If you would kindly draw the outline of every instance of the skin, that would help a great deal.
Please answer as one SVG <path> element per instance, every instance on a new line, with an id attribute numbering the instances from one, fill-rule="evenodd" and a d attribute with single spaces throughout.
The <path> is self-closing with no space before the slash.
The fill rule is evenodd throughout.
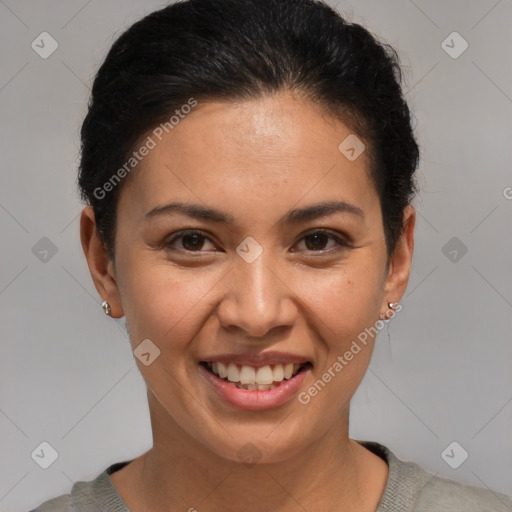
<path id="1" fill-rule="evenodd" d="M 375 340 L 369 337 L 367 345 L 306 405 L 294 398 L 277 408 L 261 411 L 240 410 L 222 402 L 198 373 L 198 363 L 208 355 L 276 350 L 305 356 L 314 364 L 300 391 L 306 390 L 347 350 L 358 335 L 389 311 L 388 302 L 399 302 L 408 284 L 414 244 L 415 210 L 409 205 L 404 213 L 404 231 L 388 266 L 378 195 L 368 173 L 369 162 L 365 153 L 350 162 L 337 148 L 352 130 L 314 105 L 285 92 L 255 100 L 201 103 L 145 157 L 123 188 L 119 199 L 114 261 L 110 261 L 96 231 L 93 210 L 86 206 L 81 215 L 81 241 L 94 283 L 102 299 L 110 302 L 113 318 L 125 316 L 133 350 L 147 337 L 162 351 L 149 367 L 135 359 L 147 386 L 154 447 L 109 478 L 130 510 L 269 511 L 375 511 L 389 474 L 387 463 L 348 437 L 349 404 L 368 367 Z M 145 221 L 144 215 L 155 207 L 177 200 L 217 208 L 235 217 L 233 226 L 169 213 Z M 277 222 L 290 210 L 329 200 L 343 200 L 363 210 L 364 219 L 344 211 L 291 226 Z M 253 237 L 264 250 L 256 260 L 248 264 L 235 250 L 247 236 Z M 241 463 L 236 452 L 251 441 L 262 455 L 258 463 L 251 466 Z M 314 240 L 309 232 L 320 227 L 349 240 L 350 247 L 340 246 L 329 234 Z M 205 238 L 181 238 L 166 248 L 170 235 L 184 229 L 199 230 Z"/>

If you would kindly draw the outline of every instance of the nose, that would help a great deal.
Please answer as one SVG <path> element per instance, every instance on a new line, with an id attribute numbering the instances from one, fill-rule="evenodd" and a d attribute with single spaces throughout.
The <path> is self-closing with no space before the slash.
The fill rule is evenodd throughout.
<path id="1" fill-rule="evenodd" d="M 275 259 L 264 252 L 250 264 L 238 256 L 235 261 L 234 267 L 227 277 L 227 283 L 222 301 L 217 308 L 217 314 L 221 325 L 228 331 L 237 333 L 241 338 L 268 338 L 272 331 L 281 331 L 292 326 L 297 316 L 297 308 L 293 292 L 283 273 L 275 263 Z"/>

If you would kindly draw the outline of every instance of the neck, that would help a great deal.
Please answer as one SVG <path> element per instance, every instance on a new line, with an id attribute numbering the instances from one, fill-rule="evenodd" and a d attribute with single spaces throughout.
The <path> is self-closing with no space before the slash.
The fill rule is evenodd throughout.
<path id="1" fill-rule="evenodd" d="M 343 510 L 347 512 L 358 511 L 374 511 L 384 487 L 388 471 L 383 478 L 382 463 L 387 468 L 385 462 L 379 459 L 381 466 L 375 466 L 377 457 L 348 437 L 348 409 L 341 414 L 338 422 L 323 436 L 300 452 L 282 462 L 249 464 L 221 457 L 191 436 L 172 420 L 152 394 L 148 392 L 153 430 L 153 448 L 130 464 L 134 473 L 131 487 L 133 494 L 128 491 L 123 498 L 130 509 L 135 511 L 144 509 L 167 511 L 171 510 L 225 512 L 227 503 L 230 510 L 243 510 L 247 512 L 257 512 L 270 509 L 274 512 Z"/>

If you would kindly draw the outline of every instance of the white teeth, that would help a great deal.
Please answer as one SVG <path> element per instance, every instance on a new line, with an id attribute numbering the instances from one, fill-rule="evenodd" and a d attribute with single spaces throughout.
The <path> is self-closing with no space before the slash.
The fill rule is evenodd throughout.
<path id="1" fill-rule="evenodd" d="M 217 364 L 217 372 L 214 371 L 214 373 L 218 373 L 218 375 L 222 378 L 226 378 L 227 376 L 227 369 L 225 365 L 223 363 L 219 362 Z"/>
<path id="2" fill-rule="evenodd" d="M 273 371 L 273 380 L 276 381 L 282 381 L 284 378 L 284 369 L 282 364 L 277 364 L 279 365 L 275 365 Z"/>
<path id="3" fill-rule="evenodd" d="M 232 363 L 230 363 L 227 369 L 227 379 L 231 382 L 239 382 L 240 378 L 239 370 L 237 366 Z"/>
<path id="4" fill-rule="evenodd" d="M 271 384 L 267 385 L 259 384 L 258 383 L 257 388 L 260 391 L 264 391 L 273 389 L 278 386 Z"/>
<path id="5" fill-rule="evenodd" d="M 257 385 L 258 384 L 272 384 L 274 380 L 272 369 L 267 365 L 268 366 L 260 367 L 256 373 L 256 377 L 255 377 Z"/>
<path id="6" fill-rule="evenodd" d="M 234 383 L 239 383 L 244 386 L 244 389 L 251 389 L 252 385 L 255 389 L 259 389 L 258 386 L 262 386 L 266 389 L 275 382 L 281 382 L 284 380 L 289 380 L 304 365 L 299 363 L 277 364 L 272 367 L 268 365 L 258 368 L 244 365 L 240 367 L 233 363 L 226 365 L 220 362 L 208 363 L 208 366 L 215 375 Z"/>
<path id="7" fill-rule="evenodd" d="M 251 384 L 243 385 L 239 383 L 231 383 L 231 384 L 239 389 L 243 389 L 249 391 L 253 391 L 257 390 L 260 391 L 264 391 L 271 390 L 277 387 L 277 385 L 273 384 L 266 385 L 258 384 Z"/>
<path id="8" fill-rule="evenodd" d="M 240 379 L 239 379 L 241 384 L 255 384 L 256 382 L 261 383 L 256 377 L 256 373 L 254 368 L 249 366 L 242 366 L 240 373 Z"/>
<path id="9" fill-rule="evenodd" d="M 284 378 L 286 379 L 290 379 L 293 374 L 294 370 L 294 364 L 292 363 L 288 363 L 284 368 Z"/>

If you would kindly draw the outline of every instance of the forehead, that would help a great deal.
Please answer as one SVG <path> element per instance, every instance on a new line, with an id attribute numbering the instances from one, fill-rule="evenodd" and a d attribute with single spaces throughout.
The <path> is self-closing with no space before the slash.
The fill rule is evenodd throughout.
<path id="1" fill-rule="evenodd" d="M 305 201 L 314 202 L 329 195 L 329 199 L 355 198 L 360 202 L 376 200 L 375 187 L 369 177 L 369 160 L 365 152 L 351 162 L 338 147 L 347 137 L 355 135 L 347 126 L 312 103 L 298 99 L 290 94 L 279 94 L 258 99 L 233 102 L 215 101 L 200 103 L 171 130 L 160 135 L 160 140 L 151 132 L 145 135 L 153 138 L 155 146 L 141 161 L 122 194 L 130 197 L 131 208 L 136 207 L 141 214 L 158 205 L 173 199 L 207 203 L 220 202 L 224 204 L 245 203 L 248 209 L 251 203 L 255 208 L 269 208 L 273 201 L 291 204 L 296 203 L 303 197 Z"/>

